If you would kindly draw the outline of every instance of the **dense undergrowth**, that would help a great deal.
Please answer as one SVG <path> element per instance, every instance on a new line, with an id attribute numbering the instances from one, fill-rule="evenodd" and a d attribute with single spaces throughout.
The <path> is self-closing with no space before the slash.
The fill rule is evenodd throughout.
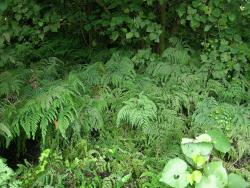
<path id="1" fill-rule="evenodd" d="M 206 162 L 222 161 L 227 171 L 241 176 L 242 187 L 247 187 L 247 183 L 250 179 L 250 63 L 249 33 L 245 30 L 249 25 L 250 5 L 249 1 L 205 1 L 197 0 L 181 2 L 177 1 L 107 1 L 59 1 L 51 2 L 11 0 L 0 2 L 0 119 L 0 187 L 101 187 L 106 188 L 117 187 L 167 187 L 160 181 L 165 163 L 176 157 L 185 159 L 180 143 L 183 137 L 194 138 L 209 131 L 220 130 L 228 140 L 229 149 L 222 153 L 213 150 Z M 225 185 L 207 184 L 219 188 Z M 158 19 L 158 10 L 161 15 Z"/>

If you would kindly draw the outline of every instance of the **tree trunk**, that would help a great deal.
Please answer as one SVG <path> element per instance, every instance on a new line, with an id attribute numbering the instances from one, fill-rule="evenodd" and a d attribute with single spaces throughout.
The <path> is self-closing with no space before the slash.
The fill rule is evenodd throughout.
<path id="1" fill-rule="evenodd" d="M 159 6 L 160 18 L 160 23 L 162 27 L 162 32 L 160 36 L 159 48 L 157 49 L 159 49 L 158 52 L 161 53 L 165 50 L 166 46 L 166 2 L 162 3 L 159 2 Z"/>

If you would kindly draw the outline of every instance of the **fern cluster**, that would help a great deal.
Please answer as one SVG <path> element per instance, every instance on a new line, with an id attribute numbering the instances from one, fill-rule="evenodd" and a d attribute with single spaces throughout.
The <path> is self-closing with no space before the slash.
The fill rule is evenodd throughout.
<path id="1" fill-rule="evenodd" d="M 10 124 L 8 126 L 12 129 L 11 131 L 16 135 L 20 135 L 20 129 L 24 130 L 28 138 L 32 137 L 34 139 L 36 135 L 38 128 L 41 132 L 43 140 L 45 138 L 48 127 L 53 126 L 65 137 L 65 133 L 70 123 L 74 121 L 77 114 L 77 97 L 83 92 L 84 88 L 81 81 L 74 74 L 70 74 L 67 80 L 56 81 L 47 86 L 37 90 L 36 94 L 34 94 L 32 98 L 26 98 L 22 100 L 17 102 L 15 106 L 8 112 L 7 110 L 10 108 L 6 108 L 2 113 L 8 115 L 9 120 L 5 120 Z"/>
<path id="2" fill-rule="evenodd" d="M 20 187 L 20 182 L 14 179 L 14 174 L 13 170 L 6 165 L 3 159 L 0 158 L 0 186 L 3 188 L 16 188 Z"/>
<path id="3" fill-rule="evenodd" d="M 249 116 L 250 112 L 248 108 L 242 106 L 227 104 L 229 103 L 221 103 L 217 102 L 214 98 L 208 98 L 203 101 L 199 103 L 197 108 L 192 117 L 193 121 L 194 129 L 209 130 L 215 128 L 219 128 L 225 131 L 231 139 L 236 142 L 236 147 L 239 157 L 241 157 L 245 154 L 250 155 L 250 148 L 246 141 L 250 139 L 250 135 L 249 133 L 250 129 L 249 125 L 250 123 Z"/>
<path id="4" fill-rule="evenodd" d="M 133 98 L 123 103 L 125 104 L 121 109 L 117 115 L 117 125 L 119 125 L 123 122 L 129 123 L 133 126 L 142 128 L 142 130 L 148 134 L 151 127 L 154 127 L 154 123 L 153 125 L 154 120 L 157 116 L 157 108 L 153 101 L 152 101 L 145 96 L 141 94 L 140 94 L 138 98 Z"/>
<path id="5" fill-rule="evenodd" d="M 42 59 L 21 74 L 19 69 L 15 69 L 1 73 L 0 77 L 1 95 L 0 120 L 1 140 L 4 145 L 8 145 L 14 138 L 25 135 L 25 139 L 42 139 L 42 148 L 48 145 L 52 148 L 73 147 L 83 138 L 87 136 L 98 137 L 102 134 L 109 137 L 111 130 L 116 129 L 114 137 L 122 136 L 117 133 L 123 129 L 126 135 L 128 131 L 135 131 L 141 136 L 137 138 L 137 147 L 145 148 L 149 146 L 153 148 L 148 152 L 158 156 L 160 152 L 167 152 L 169 158 L 180 154 L 178 143 L 183 136 L 187 134 L 193 135 L 208 130 L 219 127 L 229 136 L 234 147 L 229 155 L 242 158 L 250 153 L 250 148 L 246 141 L 250 139 L 249 120 L 249 83 L 240 74 L 228 79 L 214 79 L 209 72 L 211 67 L 204 65 L 196 65 L 196 55 L 192 49 L 177 39 L 170 39 L 170 46 L 160 55 L 154 54 L 148 49 L 132 53 L 128 53 L 121 51 L 114 51 L 107 60 L 106 53 L 95 62 L 96 56 L 90 57 L 91 64 L 76 65 L 78 67 L 63 66 L 68 63 L 54 57 Z M 117 178 L 109 176 L 105 181 L 112 181 Z M 106 163 L 100 158 L 101 164 Z M 65 71 L 59 68 L 64 67 Z M 9 82 L 14 82 L 11 86 Z"/>

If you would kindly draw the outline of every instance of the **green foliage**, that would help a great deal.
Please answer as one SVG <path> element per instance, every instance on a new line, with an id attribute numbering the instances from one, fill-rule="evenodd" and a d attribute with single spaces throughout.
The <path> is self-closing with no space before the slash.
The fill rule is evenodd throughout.
<path id="1" fill-rule="evenodd" d="M 0 132 L 1 130 L 0 135 L 5 138 L 6 142 L 6 146 L 8 146 L 10 142 L 11 141 L 13 136 L 11 130 L 10 131 L 9 127 L 2 123 L 0 123 Z"/>
<path id="2" fill-rule="evenodd" d="M 189 174 L 187 171 L 187 164 L 182 160 L 178 158 L 176 158 L 169 161 L 164 168 L 163 173 L 163 175 L 160 181 L 172 187 L 176 187 L 178 188 L 185 187 L 189 184 L 188 179 Z"/>
<path id="3" fill-rule="evenodd" d="M 194 0 L 190 1 L 170 0 L 123 0 L 119 1 L 103 0 L 42 1 L 38 0 L 1 0 L 0 8 L 0 155 L 8 159 L 5 163 L 17 170 L 11 171 L 4 163 L 4 186 L 9 187 L 17 178 L 19 187 L 104 187 L 165 187 L 159 180 L 175 187 L 195 186 L 200 187 L 235 187 L 235 183 L 246 187 L 247 183 L 242 177 L 250 181 L 249 155 L 250 151 L 249 143 L 250 135 L 249 124 L 250 80 L 250 37 L 249 33 L 250 5 L 249 0 Z M 162 179 L 159 172 L 163 169 L 166 159 L 171 161 L 166 165 Z M 228 176 L 225 169 L 232 173 Z"/>
<path id="4" fill-rule="evenodd" d="M 248 183 L 241 177 L 232 173 L 228 177 L 233 177 L 232 179 L 228 178 L 227 172 L 223 165 L 222 161 L 209 161 L 210 155 L 214 146 L 216 150 L 218 142 L 218 137 L 214 136 L 219 134 L 224 138 L 220 140 L 220 144 L 223 146 L 227 145 L 228 141 L 226 137 L 218 131 L 214 130 L 210 131 L 211 137 L 207 134 L 200 135 L 195 139 L 191 139 L 183 138 L 181 145 L 183 154 L 187 157 L 187 161 L 190 165 L 192 171 L 189 170 L 186 162 L 179 158 L 169 160 L 164 169 L 162 173 L 162 178 L 159 180 L 166 184 L 176 188 L 187 187 L 189 184 L 199 188 L 212 187 L 219 187 L 232 186 L 236 181 L 241 184 L 238 186 L 246 187 Z"/>
<path id="5" fill-rule="evenodd" d="M 9 168 L 5 163 L 3 159 L 0 159 L 0 186 L 4 188 L 8 188 L 6 187 L 13 188 L 18 188 L 20 186 L 20 182 L 14 179 L 14 175 L 15 175 L 12 169 Z"/>
<path id="6" fill-rule="evenodd" d="M 76 116 L 76 109 L 74 99 L 78 95 L 82 88 L 82 85 L 78 78 L 73 75 L 70 75 L 68 80 L 57 84 L 39 92 L 35 97 L 24 103 L 23 107 L 18 110 L 13 121 L 17 134 L 20 134 L 20 127 L 23 128 L 28 138 L 32 136 L 34 139 L 39 125 L 42 135 L 44 140 L 46 135 L 48 125 L 54 122 L 55 126 L 65 138 L 65 133 L 70 124 L 74 119 L 75 114 Z"/>
<path id="7" fill-rule="evenodd" d="M 142 128 L 144 132 L 150 134 L 150 131 L 148 131 L 148 127 L 154 126 L 151 124 L 156 117 L 157 113 L 157 108 L 153 101 L 152 101 L 145 96 L 141 94 L 140 93 L 139 98 L 133 98 L 128 101 L 125 102 L 125 106 L 118 112 L 117 119 L 117 125 L 119 125 L 123 122 L 131 124 L 133 126 Z"/>
<path id="8" fill-rule="evenodd" d="M 19 90 L 20 92 L 22 85 L 23 87 L 23 82 L 21 78 L 21 76 L 22 76 L 20 72 L 18 74 L 18 71 L 14 72 L 16 71 L 10 72 L 12 71 L 5 71 L 7 72 L 2 72 L 0 75 L 0 84 L 1 89 L 0 94 L 1 98 L 3 96 L 10 96 L 12 94 L 19 94 Z"/>
<path id="9" fill-rule="evenodd" d="M 228 136 L 232 138 L 231 139 L 236 141 L 237 149 L 240 157 L 245 153 L 249 153 L 249 148 L 247 142 L 240 139 L 248 139 L 249 126 L 249 120 L 246 114 L 248 114 L 248 109 L 241 106 L 231 105 L 225 103 L 220 104 L 213 99 L 214 98 L 209 98 L 199 103 L 196 111 L 193 116 L 194 127 L 204 130 L 208 130 L 214 128 L 220 128 L 227 132 Z"/>

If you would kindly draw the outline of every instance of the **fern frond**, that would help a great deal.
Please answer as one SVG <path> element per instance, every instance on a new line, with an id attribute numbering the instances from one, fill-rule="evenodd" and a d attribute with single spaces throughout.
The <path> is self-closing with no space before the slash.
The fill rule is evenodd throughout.
<path id="1" fill-rule="evenodd" d="M 134 80 L 135 78 L 135 72 L 133 64 L 131 60 L 127 57 L 120 57 L 118 53 L 114 53 L 110 59 L 105 66 L 106 68 L 106 72 L 104 78 L 104 82 L 108 84 L 110 84 L 116 87 L 122 87 L 130 85 Z"/>
<path id="2" fill-rule="evenodd" d="M 19 94 L 19 93 L 21 89 L 24 84 L 24 80 L 22 78 L 23 76 L 21 72 L 19 73 L 16 71 L 5 71 L 0 74 L 0 97 L 4 95 L 7 96 L 10 94 L 14 93 Z"/>
<path id="3" fill-rule="evenodd" d="M 144 132 L 149 132 L 145 129 L 150 126 L 155 126 L 153 125 L 152 124 L 153 120 L 157 117 L 157 108 L 154 102 L 144 95 L 140 94 L 138 98 L 132 98 L 124 103 L 125 105 L 120 110 L 117 115 L 117 124 L 118 126 L 122 124 L 123 123 L 127 123 L 133 125 L 131 126 L 142 128 Z"/>
<path id="4" fill-rule="evenodd" d="M 99 62 L 92 64 L 87 66 L 83 72 L 82 73 L 81 78 L 86 85 L 91 85 L 95 86 L 103 84 L 102 83 L 103 77 L 105 70 L 103 63 Z"/>
<path id="5" fill-rule="evenodd" d="M 82 84 L 78 78 L 72 75 L 70 75 L 67 81 L 56 82 L 55 86 L 51 86 L 45 89 L 32 98 L 26 101 L 23 106 L 19 108 L 15 117 L 12 124 L 16 127 L 17 134 L 19 134 L 19 127 L 23 128 L 28 138 L 32 136 L 34 138 L 36 134 L 38 128 L 40 128 L 44 140 L 46 135 L 48 125 L 58 121 L 58 129 L 62 135 L 62 136 L 66 137 L 65 132 L 69 126 L 70 122 L 73 122 L 77 112 L 76 106 L 78 105 L 75 101 L 77 97 L 82 93 L 83 88 Z"/>
<path id="6" fill-rule="evenodd" d="M 148 68 L 148 65 L 156 59 L 156 55 L 152 53 L 151 49 L 147 48 L 149 49 L 145 49 L 139 50 L 138 51 L 131 59 L 133 63 L 134 64 L 137 71 L 137 72 L 141 73 L 144 73 L 146 69 L 147 66 Z"/>
<path id="7" fill-rule="evenodd" d="M 182 49 L 174 48 L 170 47 L 172 48 L 168 48 L 163 52 L 161 60 L 160 58 L 156 59 L 148 65 L 147 72 L 160 82 L 164 83 L 172 79 L 172 80 L 176 81 L 183 73 L 192 72 L 191 66 L 187 66 L 190 60 L 190 57 L 187 51 Z"/>
<path id="8" fill-rule="evenodd" d="M 208 81 L 206 90 L 208 94 L 208 95 L 213 96 L 223 101 L 231 103 L 232 102 L 238 104 L 239 104 L 245 101 L 248 101 L 249 99 L 248 91 L 249 85 L 244 79 L 234 78 L 229 82 L 224 80 L 225 81 L 215 80 L 211 80 L 211 79 Z"/>
<path id="9" fill-rule="evenodd" d="M 162 54 L 162 58 L 166 60 L 166 61 L 171 63 L 174 64 L 184 65 L 188 63 L 190 61 L 190 57 L 188 53 L 189 52 L 185 50 L 180 48 L 175 48 L 169 47 L 171 48 L 167 48 Z"/>
<path id="10" fill-rule="evenodd" d="M 16 188 L 20 187 L 20 182 L 14 179 L 14 174 L 13 170 L 6 165 L 3 160 L 3 159 L 0 158 L 0 187 L 7 187 Z"/>
<path id="11" fill-rule="evenodd" d="M 0 135 L 4 137 L 6 143 L 6 147 L 8 146 L 13 137 L 11 130 L 9 127 L 10 126 L 5 125 L 4 123 L 0 123 Z"/>
<path id="12" fill-rule="evenodd" d="M 43 59 L 39 62 L 38 62 L 31 66 L 32 73 L 37 76 L 38 79 L 39 77 L 39 80 L 45 79 L 48 80 L 54 80 L 58 78 L 59 76 L 59 68 L 65 63 L 59 59 L 55 57 L 49 57 L 51 58 Z"/>

